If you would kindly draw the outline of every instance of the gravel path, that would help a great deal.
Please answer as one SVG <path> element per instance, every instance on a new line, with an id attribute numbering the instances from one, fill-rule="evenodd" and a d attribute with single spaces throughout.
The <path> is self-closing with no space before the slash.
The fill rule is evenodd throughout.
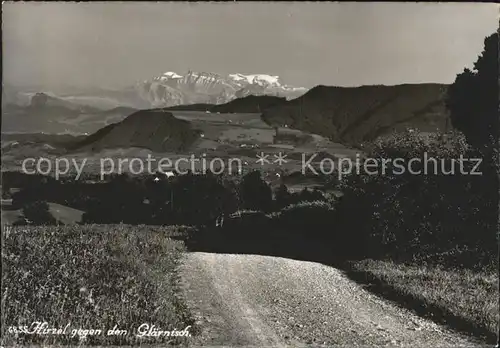
<path id="1" fill-rule="evenodd" d="M 271 346 L 275 347 L 315 345 L 378 346 L 451 346 L 473 346 L 477 344 L 432 322 L 425 320 L 370 293 L 344 275 L 338 269 L 320 264 L 267 256 L 200 253 L 188 253 L 181 267 L 181 276 L 184 295 L 202 330 L 201 336 L 191 341 L 193 346 Z"/>

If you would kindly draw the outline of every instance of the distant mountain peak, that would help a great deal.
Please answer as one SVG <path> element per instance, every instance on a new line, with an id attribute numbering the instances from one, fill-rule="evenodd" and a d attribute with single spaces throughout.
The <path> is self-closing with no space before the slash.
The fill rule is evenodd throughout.
<path id="1" fill-rule="evenodd" d="M 168 71 L 170 72 L 166 72 L 159 78 L 173 78 L 173 79 L 177 78 L 181 78 L 184 77 L 174 72 L 172 72 Z"/>
<path id="2" fill-rule="evenodd" d="M 234 74 L 229 74 L 229 77 L 239 81 L 245 80 L 250 84 L 262 84 L 263 82 L 268 84 L 271 85 L 281 86 L 282 84 L 280 81 L 280 77 L 275 75 L 261 74 L 256 74 L 246 75 L 238 73 Z"/>

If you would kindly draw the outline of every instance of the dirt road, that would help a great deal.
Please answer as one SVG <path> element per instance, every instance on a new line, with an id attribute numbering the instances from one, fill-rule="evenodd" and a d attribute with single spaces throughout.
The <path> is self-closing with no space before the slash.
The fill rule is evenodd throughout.
<path id="1" fill-rule="evenodd" d="M 189 253 L 181 266 L 181 276 L 184 295 L 202 330 L 200 338 L 191 341 L 192 345 L 282 347 L 287 346 L 322 345 L 371 346 L 375 345 L 402 346 L 473 346 L 477 343 L 426 320 L 420 318 L 411 313 L 375 296 L 344 276 L 338 269 L 320 264 L 267 256 L 200 253 Z"/>

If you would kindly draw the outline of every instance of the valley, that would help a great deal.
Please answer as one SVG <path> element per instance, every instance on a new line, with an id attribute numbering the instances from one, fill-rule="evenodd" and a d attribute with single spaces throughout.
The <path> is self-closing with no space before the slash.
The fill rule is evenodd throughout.
<path id="1" fill-rule="evenodd" d="M 499 306 L 498 260 L 500 191 L 498 93 L 498 8 L 489 4 L 333 3 L 211 3 L 135 2 L 51 3 L 7 2 L 2 4 L 3 60 L 1 146 L 2 309 L 1 346 L 190 347 L 319 347 L 336 346 L 427 347 L 492 347 L 498 340 Z"/>

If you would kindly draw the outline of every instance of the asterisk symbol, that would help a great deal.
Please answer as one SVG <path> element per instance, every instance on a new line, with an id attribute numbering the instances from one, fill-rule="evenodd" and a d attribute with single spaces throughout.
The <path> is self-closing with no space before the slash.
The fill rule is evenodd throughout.
<path id="1" fill-rule="evenodd" d="M 270 161 L 266 158 L 270 155 L 267 155 L 262 152 L 261 153 L 256 155 L 258 159 L 256 162 L 262 164 L 260 165 L 264 165 L 266 163 L 270 163 Z"/>
<path id="2" fill-rule="evenodd" d="M 280 151 L 277 156 L 275 153 L 274 157 L 277 159 L 273 162 L 281 166 L 282 164 L 287 163 L 287 160 L 284 159 L 288 156 L 284 154 L 283 155 Z"/>

